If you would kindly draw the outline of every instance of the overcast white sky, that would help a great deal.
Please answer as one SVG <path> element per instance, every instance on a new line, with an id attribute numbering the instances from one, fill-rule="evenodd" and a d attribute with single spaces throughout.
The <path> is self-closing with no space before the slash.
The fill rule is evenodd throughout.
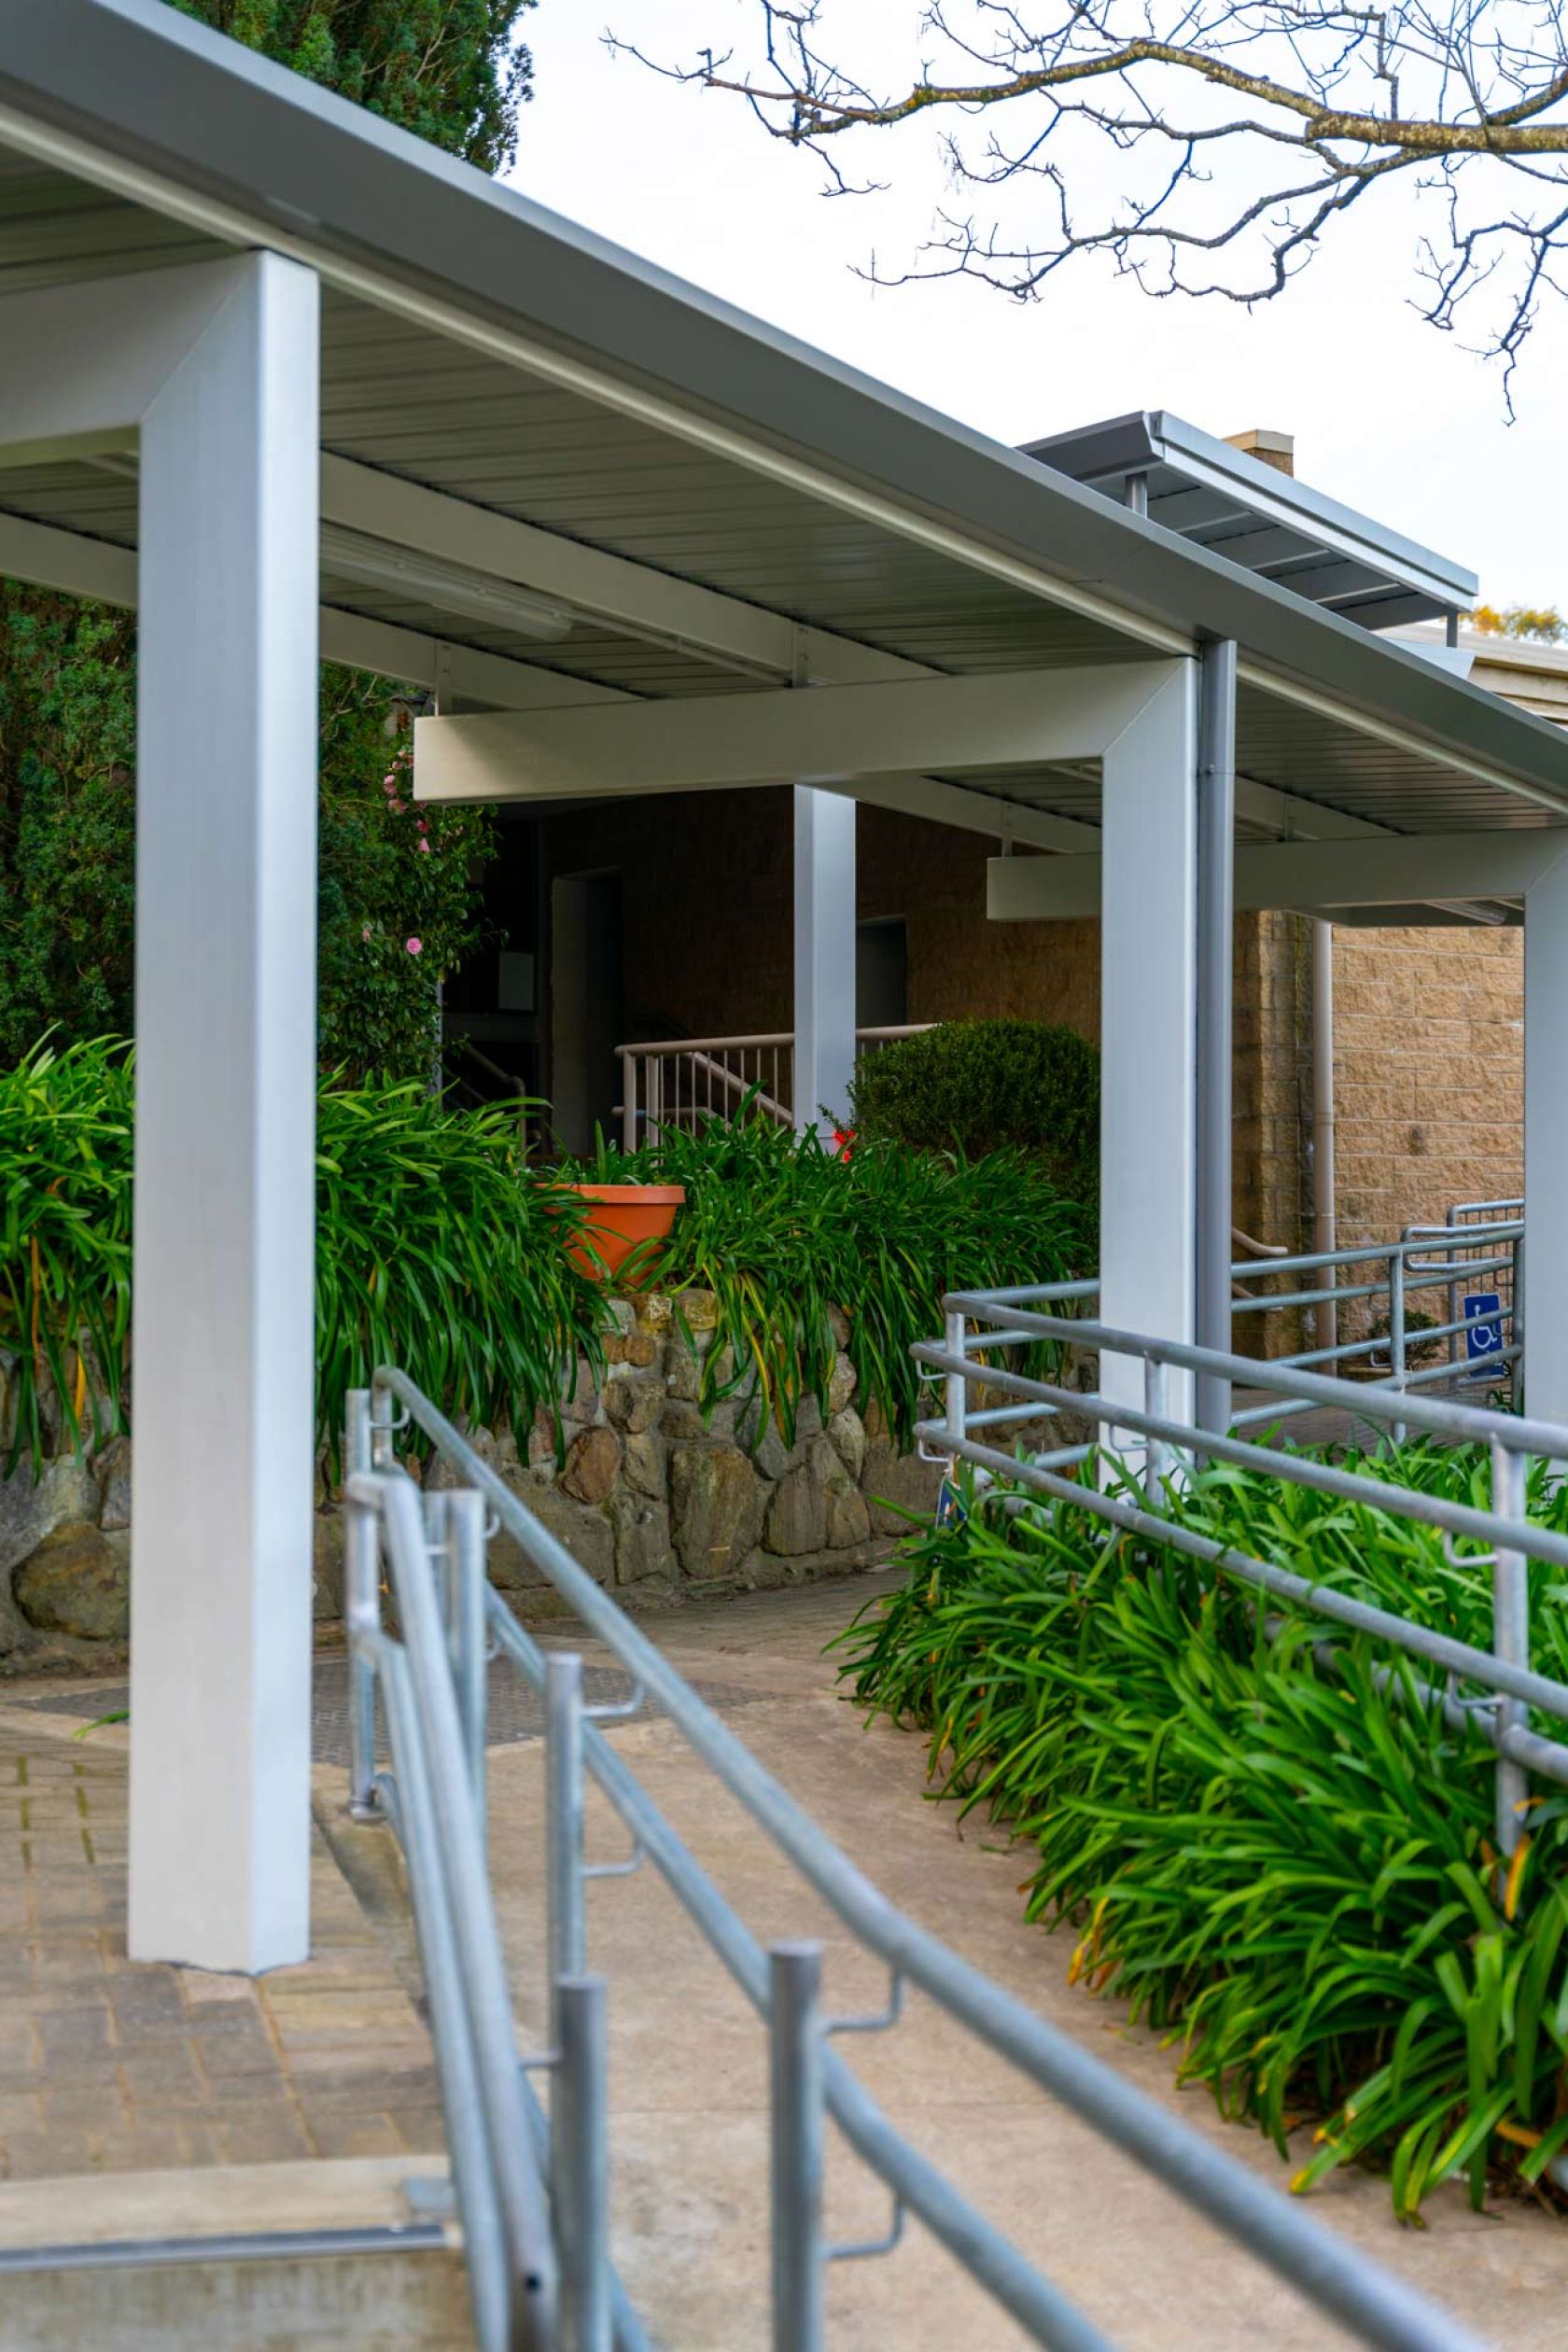
<path id="1" fill-rule="evenodd" d="M 544 0 L 528 25 L 539 94 L 525 113 L 514 184 L 531 197 L 1009 443 L 1138 408 L 1166 408 L 1217 434 L 1262 425 L 1295 434 L 1297 472 L 1315 485 L 1475 568 L 1491 601 L 1568 604 L 1568 467 L 1563 463 L 1568 305 L 1538 331 L 1514 387 L 1518 422 L 1506 424 L 1498 371 L 1419 322 L 1410 309 L 1412 231 L 1407 215 L 1369 205 L 1282 300 L 1250 314 L 1227 303 L 1155 301 L 1085 265 L 1028 308 L 971 284 L 873 289 L 853 273 L 875 250 L 887 268 L 910 255 L 944 191 L 924 129 L 885 139 L 859 165 L 894 183 L 887 196 L 825 202 L 811 160 L 770 143 L 733 101 L 665 84 L 601 46 L 604 25 L 675 58 L 734 36 L 744 21 L 737 0 Z M 913 24 L 917 0 L 859 0 Z"/>

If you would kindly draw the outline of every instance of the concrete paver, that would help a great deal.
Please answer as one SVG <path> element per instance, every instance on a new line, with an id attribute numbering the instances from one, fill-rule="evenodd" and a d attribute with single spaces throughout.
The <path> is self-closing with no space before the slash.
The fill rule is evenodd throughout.
<path id="1" fill-rule="evenodd" d="M 0 1709 L 0 2179 L 10 2183 L 98 2174 L 439 2152 L 445 2147 L 426 2028 L 379 1931 L 366 1916 L 318 1833 L 313 1863 L 314 1947 L 310 1962 L 254 1981 L 162 1966 L 132 1966 L 125 1957 L 126 1735 L 109 1729 L 77 1741 L 69 1717 L 27 1712 L 15 1687 Z M 68 2210 L 63 2208 L 59 2236 L 70 2236 Z"/>

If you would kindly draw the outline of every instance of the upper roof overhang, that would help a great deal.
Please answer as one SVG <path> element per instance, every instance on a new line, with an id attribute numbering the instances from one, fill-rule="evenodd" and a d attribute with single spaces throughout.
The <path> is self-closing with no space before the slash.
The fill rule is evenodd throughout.
<path id="1" fill-rule="evenodd" d="M 1537 822 L 1568 807 L 1568 744 L 1557 730 L 1328 611 L 697 291 L 151 0 L 0 0 L 1 289 L 106 274 L 262 243 L 313 265 L 328 291 L 323 440 L 334 455 L 716 592 L 929 671 L 1033 666 L 1186 651 L 1206 637 L 1235 637 L 1242 655 L 1241 761 L 1262 784 L 1342 806 L 1393 831 Z M 544 661 L 559 678 L 619 692 L 674 693 L 734 687 L 735 664 L 708 666 L 702 649 L 591 618 Z M 56 469 L 47 480 L 0 481 L 0 510 L 117 548 L 134 541 L 133 487 Z M 338 602 L 490 653 L 537 662 L 541 648 L 413 596 L 360 584 Z M 1076 785 L 1034 777 L 998 788 L 1067 807 Z"/>

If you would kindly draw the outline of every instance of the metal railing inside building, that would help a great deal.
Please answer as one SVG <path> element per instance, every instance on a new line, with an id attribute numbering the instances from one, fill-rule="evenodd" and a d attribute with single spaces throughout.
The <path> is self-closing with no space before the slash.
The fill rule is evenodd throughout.
<path id="1" fill-rule="evenodd" d="M 721 1037 L 677 1039 L 618 1045 L 615 1050 L 623 1071 L 620 1113 L 623 1150 L 630 1152 L 669 1131 L 697 1132 L 708 1119 L 732 1119 L 745 1103 L 749 1113 L 788 1127 L 794 1123 L 794 1033 L 781 1031 Z M 856 1061 L 902 1039 L 922 1033 L 931 1023 L 857 1029 Z"/>

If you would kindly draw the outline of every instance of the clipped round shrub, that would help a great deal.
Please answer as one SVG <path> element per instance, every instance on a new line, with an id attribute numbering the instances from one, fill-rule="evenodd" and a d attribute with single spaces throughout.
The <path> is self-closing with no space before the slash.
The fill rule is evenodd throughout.
<path id="1" fill-rule="evenodd" d="M 1099 1058 L 1098 1048 L 1069 1028 L 1015 1019 L 950 1022 L 885 1046 L 861 1062 L 850 1094 L 858 1134 L 919 1148 L 951 1150 L 973 1159 L 1002 1148 L 1015 1148 L 1041 1161 L 1057 1183 L 1074 1199 L 1090 1203 L 1099 1191 Z"/>

